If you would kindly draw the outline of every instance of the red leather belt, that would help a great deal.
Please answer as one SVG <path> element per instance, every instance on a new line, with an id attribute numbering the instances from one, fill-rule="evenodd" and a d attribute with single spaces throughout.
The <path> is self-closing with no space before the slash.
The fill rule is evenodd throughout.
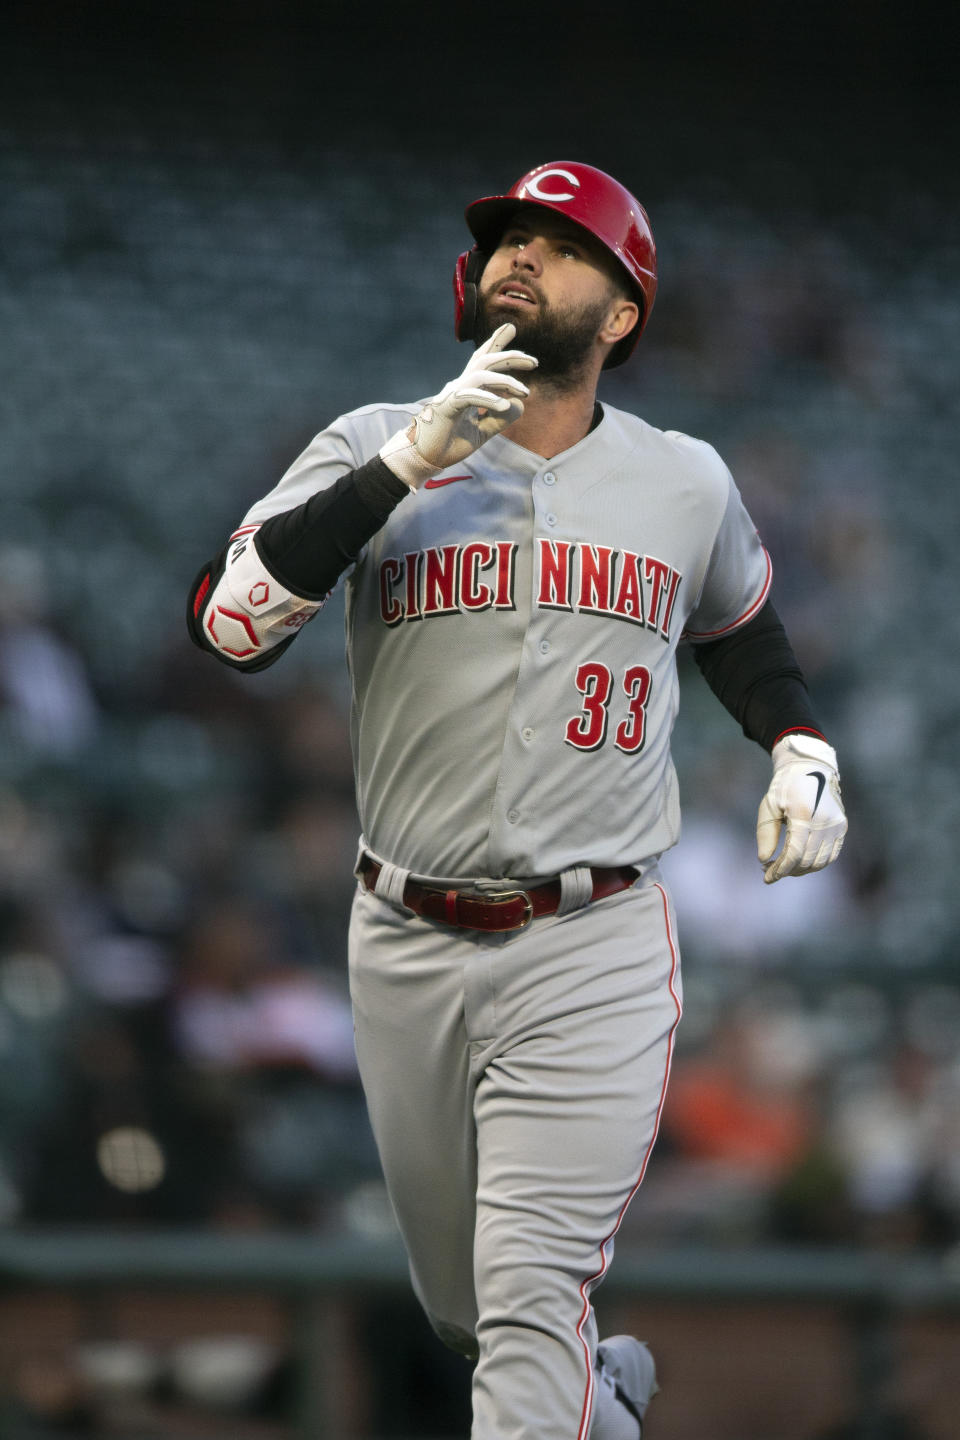
<path id="1" fill-rule="evenodd" d="M 561 899 L 561 884 L 558 878 L 526 890 L 511 888 L 479 894 L 456 889 L 439 889 L 408 878 L 403 893 L 403 904 L 418 916 L 454 927 L 493 932 L 503 932 L 521 929 L 536 918 L 556 913 Z M 601 868 L 590 867 L 593 884 L 590 902 L 605 898 L 631 886 L 637 880 L 639 871 L 631 867 Z M 368 890 L 374 891 L 382 866 L 368 855 L 363 855 L 360 867 L 362 882 Z"/>

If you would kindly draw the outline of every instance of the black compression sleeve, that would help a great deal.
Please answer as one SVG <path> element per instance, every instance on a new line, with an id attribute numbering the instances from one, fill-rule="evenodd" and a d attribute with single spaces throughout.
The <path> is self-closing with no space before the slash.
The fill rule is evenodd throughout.
<path id="1" fill-rule="evenodd" d="M 309 600 L 323 600 L 350 563 L 354 561 L 365 543 L 380 529 L 393 509 L 411 492 L 405 483 L 398 479 L 378 455 L 369 462 L 339 477 L 333 486 L 318 493 L 299 506 L 266 520 L 255 534 L 255 544 L 261 559 L 278 581 L 294 594 Z"/>
<path id="2" fill-rule="evenodd" d="M 769 751 L 783 734 L 800 730 L 824 738 L 812 707 L 803 675 L 783 626 L 772 604 L 768 601 L 754 618 L 728 636 L 692 647 L 695 661 L 716 696 L 741 725 L 746 736 L 756 741 Z"/>

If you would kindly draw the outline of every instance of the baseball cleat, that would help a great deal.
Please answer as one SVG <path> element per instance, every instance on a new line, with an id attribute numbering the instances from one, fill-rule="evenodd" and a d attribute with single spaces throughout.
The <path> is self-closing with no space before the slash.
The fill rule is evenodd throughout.
<path id="1" fill-rule="evenodd" d="M 639 1423 L 642 1440 L 644 1416 L 649 1403 L 658 1392 L 654 1359 L 646 1344 L 628 1335 L 618 1335 L 600 1342 L 597 1348 L 597 1365 L 614 1383 L 616 1397 Z"/>

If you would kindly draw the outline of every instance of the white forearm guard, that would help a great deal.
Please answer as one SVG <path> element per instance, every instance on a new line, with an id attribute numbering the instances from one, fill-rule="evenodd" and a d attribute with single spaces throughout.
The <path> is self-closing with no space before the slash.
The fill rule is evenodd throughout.
<path id="1" fill-rule="evenodd" d="M 255 548 L 252 532 L 238 538 L 230 547 L 225 570 L 206 603 L 203 618 L 205 635 L 217 649 L 236 662 L 250 661 L 290 637 L 315 615 L 325 602 L 310 601 L 292 594 L 267 570 Z"/>

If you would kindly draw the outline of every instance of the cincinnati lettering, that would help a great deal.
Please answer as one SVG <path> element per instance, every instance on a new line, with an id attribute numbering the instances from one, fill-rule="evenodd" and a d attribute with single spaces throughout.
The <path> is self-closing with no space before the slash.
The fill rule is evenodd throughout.
<path id="1" fill-rule="evenodd" d="M 535 605 L 542 608 L 615 618 L 649 629 L 669 643 L 670 625 L 682 574 L 656 557 L 606 546 L 541 538 L 536 541 Z M 518 546 L 513 542 L 476 540 L 463 544 L 452 544 L 385 558 L 379 568 L 380 617 L 390 627 L 431 617 L 515 609 L 515 562 Z"/>
<path id="2" fill-rule="evenodd" d="M 608 616 L 647 628 L 668 642 L 670 625 L 681 576 L 680 572 L 656 557 L 605 546 L 540 538 L 537 543 L 537 604 L 542 608 Z"/>
<path id="3" fill-rule="evenodd" d="M 383 559 L 379 572 L 381 618 L 388 627 L 435 616 L 475 613 L 488 610 L 513 610 L 516 544 L 508 541 L 489 542 L 477 540 L 464 544 L 453 544 Z"/>

